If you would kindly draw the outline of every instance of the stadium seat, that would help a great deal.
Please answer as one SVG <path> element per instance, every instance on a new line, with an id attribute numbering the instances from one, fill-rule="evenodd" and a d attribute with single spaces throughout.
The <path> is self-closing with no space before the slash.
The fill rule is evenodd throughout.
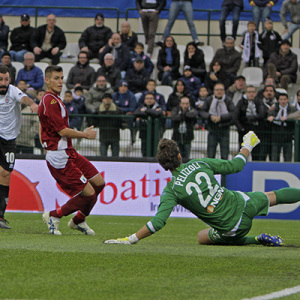
<path id="1" fill-rule="evenodd" d="M 252 85 L 259 88 L 263 81 L 263 72 L 261 68 L 257 67 L 245 67 L 242 72 L 242 74 L 246 79 L 247 86 L 248 85 Z"/>
<path id="2" fill-rule="evenodd" d="M 63 51 L 63 53 L 60 59 L 61 63 L 62 62 L 76 63 L 77 62 L 77 58 L 80 51 L 78 44 L 79 43 L 68 43 Z"/>
<path id="3" fill-rule="evenodd" d="M 34 62 L 35 66 L 41 69 L 43 73 L 44 78 L 45 76 L 45 70 L 49 65 L 48 63 L 44 62 L 35 62 L 35 64 Z"/>
<path id="4" fill-rule="evenodd" d="M 14 62 L 16 61 L 10 63 L 15 67 L 16 71 L 16 77 L 17 77 L 19 70 L 20 70 L 24 68 L 24 64 L 20 62 Z"/>
<path id="5" fill-rule="evenodd" d="M 163 95 L 165 99 L 166 103 L 168 99 L 170 94 L 173 92 L 173 88 L 171 86 L 165 85 L 158 85 L 156 88 L 156 92 L 157 92 Z"/>
<path id="6" fill-rule="evenodd" d="M 300 65 L 300 48 L 291 47 L 290 49 L 293 53 L 297 55 L 298 59 L 298 65 Z"/>
<path id="7" fill-rule="evenodd" d="M 204 45 L 204 46 L 199 47 L 204 53 L 205 60 L 206 66 L 209 66 L 213 59 L 214 55 L 214 51 L 213 47 L 208 45 Z"/>
<path id="8" fill-rule="evenodd" d="M 74 65 L 73 63 L 60 63 L 57 65 L 63 68 L 64 79 L 63 82 L 66 83 L 69 73 L 71 69 Z"/>
<path id="9" fill-rule="evenodd" d="M 177 49 L 179 50 L 180 56 L 180 64 L 183 68 L 184 60 L 184 54 L 186 47 L 186 45 L 177 45 Z"/>
<path id="10" fill-rule="evenodd" d="M 97 72 L 100 67 L 101 67 L 99 63 L 98 64 L 96 63 L 90 63 L 90 66 L 94 68 L 95 72 Z"/>

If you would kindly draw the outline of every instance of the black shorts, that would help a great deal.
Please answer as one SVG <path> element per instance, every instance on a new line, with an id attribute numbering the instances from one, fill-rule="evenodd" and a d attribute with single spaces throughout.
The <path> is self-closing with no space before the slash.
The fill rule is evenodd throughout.
<path id="1" fill-rule="evenodd" d="M 15 162 L 16 148 L 16 139 L 10 140 L 6 140 L 0 137 L 0 166 L 7 171 L 12 172 L 14 167 Z"/>

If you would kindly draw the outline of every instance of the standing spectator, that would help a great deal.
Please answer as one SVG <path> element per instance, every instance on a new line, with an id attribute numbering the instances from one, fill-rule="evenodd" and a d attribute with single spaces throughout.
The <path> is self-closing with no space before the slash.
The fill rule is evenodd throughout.
<path id="1" fill-rule="evenodd" d="M 243 10 L 244 6 L 243 0 L 223 0 L 220 19 L 220 36 L 222 43 L 225 43 L 226 35 L 225 23 L 227 18 L 230 13 L 231 11 L 232 13 L 232 33 L 231 35 L 235 41 L 236 39 L 237 33 L 241 11 Z"/>
<path id="2" fill-rule="evenodd" d="M 291 44 L 288 40 L 282 40 L 279 50 L 271 54 L 266 66 L 264 69 L 264 73 L 265 77 L 268 76 L 273 78 L 276 82 L 280 82 L 280 87 L 286 90 L 288 89 L 288 83 L 295 83 L 297 79 L 298 62 L 297 55 L 290 50 Z"/>
<path id="3" fill-rule="evenodd" d="M 99 58 L 99 54 L 103 49 L 106 44 L 111 37 L 112 36 L 112 32 L 110 28 L 105 26 L 104 23 L 104 17 L 102 13 L 97 13 L 95 17 L 95 20 L 94 25 L 89 27 L 84 30 L 79 40 L 79 47 L 81 51 L 83 51 L 88 52 L 89 58 L 90 59 L 95 58 Z"/>
<path id="4" fill-rule="evenodd" d="M 199 90 L 199 93 L 197 98 L 195 102 L 195 106 L 197 113 L 197 117 L 199 114 L 199 112 L 204 103 L 206 102 L 209 96 L 209 94 L 208 90 L 206 86 L 202 85 Z M 203 120 L 199 118 L 197 120 L 197 124 L 195 125 L 195 129 L 203 129 L 207 128 L 207 124 L 208 122 L 207 120 Z"/>
<path id="5" fill-rule="evenodd" d="M 144 63 L 144 67 L 148 73 L 149 75 L 153 72 L 154 66 L 151 60 L 148 56 L 144 54 L 144 46 L 142 43 L 138 42 L 136 44 L 133 52 L 131 52 L 131 59 L 130 63 L 129 68 L 133 68 L 133 64 L 136 58 L 138 57 L 143 59 Z"/>
<path id="6" fill-rule="evenodd" d="M 55 25 L 56 21 L 56 18 L 54 14 L 49 14 L 47 17 L 47 24 L 41 26 L 37 28 L 31 38 L 31 46 L 35 55 L 37 62 L 46 57 L 51 59 L 51 65 L 57 65 L 60 61 L 61 52 L 60 51 L 64 49 L 66 45 L 66 40 L 65 35 L 62 29 Z"/>
<path id="7" fill-rule="evenodd" d="M 243 34 L 243 38 L 240 46 L 243 50 L 242 55 L 243 60 L 245 63 L 247 68 L 248 67 L 252 66 L 256 67 L 259 67 L 259 64 L 260 50 L 258 46 L 259 42 L 259 36 L 257 31 L 256 30 L 256 26 L 254 22 L 253 21 L 249 21 L 247 25 L 247 31 Z"/>
<path id="8" fill-rule="evenodd" d="M 132 31 L 130 23 L 127 21 L 123 21 L 121 24 L 121 29 L 119 33 L 121 38 L 122 44 L 126 45 L 129 50 L 132 52 L 135 46 L 138 41 L 137 35 L 136 33 Z"/>
<path id="9" fill-rule="evenodd" d="M 211 158 L 215 158 L 216 154 L 217 145 L 220 144 L 221 159 L 227 159 L 229 154 L 229 140 L 230 126 L 233 122 L 234 117 L 235 107 L 231 99 L 225 95 L 225 88 L 223 83 L 217 83 L 214 88 L 214 95 L 209 97 L 205 103 L 202 106 L 200 110 L 200 116 L 204 119 L 208 120 L 208 132 L 207 153 L 207 157 Z"/>
<path id="10" fill-rule="evenodd" d="M 180 79 L 184 82 L 186 86 L 189 91 L 194 97 L 194 99 L 197 98 L 200 86 L 201 86 L 201 82 L 199 78 L 194 75 L 193 74 L 190 66 L 184 66 L 184 70 L 183 75 Z"/>
<path id="11" fill-rule="evenodd" d="M 172 139 L 175 140 L 179 148 L 181 155 L 183 159 L 189 159 L 190 155 L 191 147 L 191 143 L 194 138 L 194 125 L 196 121 L 197 116 L 197 112 L 195 108 L 191 107 L 190 100 L 188 97 L 182 97 L 180 100 L 179 106 L 173 108 L 171 117 L 173 124 L 173 132 Z"/>
<path id="12" fill-rule="evenodd" d="M 103 76 L 106 78 L 108 83 L 110 83 L 111 86 L 114 91 L 116 91 L 118 82 L 121 80 L 121 73 L 119 68 L 115 66 L 114 57 L 111 53 L 107 53 L 104 57 L 104 61 L 101 67 L 97 70 L 96 77 Z"/>
<path id="13" fill-rule="evenodd" d="M 193 19 L 193 12 L 192 1 L 194 0 L 172 0 L 171 7 L 170 5 L 169 13 L 168 22 L 165 28 L 161 41 L 160 41 L 156 43 L 158 46 L 162 46 L 165 39 L 170 36 L 171 31 L 175 21 L 176 21 L 180 12 L 183 12 L 184 15 L 188 25 L 191 35 L 195 44 L 198 45 L 203 45 L 204 43 L 199 41 Z"/>
<path id="14" fill-rule="evenodd" d="M 3 52 L 1 60 L 1 65 L 4 66 L 8 67 L 10 74 L 10 78 L 11 82 L 10 82 L 13 86 L 15 83 L 16 71 L 15 67 L 11 64 L 11 56 L 9 52 L 8 51 L 4 51 L 6 52 Z"/>
<path id="15" fill-rule="evenodd" d="M 231 37 L 226 37 L 225 42 L 223 48 L 221 48 L 217 50 L 213 59 L 218 59 L 221 64 L 222 64 L 224 70 L 228 75 L 232 84 L 234 81 L 241 64 L 241 55 L 234 47 L 234 39 Z"/>
<path id="16" fill-rule="evenodd" d="M 71 69 L 68 75 L 66 85 L 68 89 L 73 89 L 77 86 L 81 86 L 84 90 L 88 91 L 92 86 L 95 81 L 95 73 L 94 68 L 92 68 L 89 64 L 88 53 L 84 51 L 80 51 L 78 55 L 78 60 L 76 64 Z"/>
<path id="17" fill-rule="evenodd" d="M 8 44 L 9 26 L 5 25 L 5 23 L 3 19 L 3 15 L 1 13 L 0 15 L 0 57 L 1 57 L 3 52 L 7 50 Z"/>
<path id="18" fill-rule="evenodd" d="M 282 41 L 281 37 L 278 32 L 274 31 L 273 28 L 273 23 L 271 19 L 267 18 L 265 21 L 264 26 L 264 30 L 259 36 L 259 42 L 258 46 L 262 51 L 263 56 L 264 60 L 264 66 L 265 66 L 271 54 L 276 51 L 279 50 L 281 39 Z"/>
<path id="19" fill-rule="evenodd" d="M 164 41 L 162 48 L 159 51 L 157 63 L 157 68 L 159 72 L 158 74 L 158 78 L 161 82 L 162 85 L 168 85 L 172 86 L 172 80 L 177 80 L 180 76 L 179 70 L 180 64 L 180 54 L 177 48 L 177 44 L 175 42 L 174 38 L 171 36 L 167 36 Z"/>
<path id="20" fill-rule="evenodd" d="M 72 92 L 72 94 L 73 100 L 77 107 L 79 115 L 80 114 L 85 114 L 86 112 L 85 104 L 85 100 L 86 100 L 83 92 L 83 88 L 80 86 L 76 86 Z"/>
<path id="21" fill-rule="evenodd" d="M 136 0 L 136 7 L 141 17 L 141 20 L 145 37 L 145 42 L 148 46 L 148 53 L 151 57 L 152 56 L 155 39 L 155 36 L 159 19 L 159 14 L 165 6 L 166 4 L 166 0 L 154 0 L 150 1 L 140 0 Z"/>
<path id="22" fill-rule="evenodd" d="M 299 89 L 296 94 L 296 100 L 294 104 L 297 110 L 300 111 L 300 89 Z"/>
<path id="23" fill-rule="evenodd" d="M 201 81 L 202 82 L 204 82 L 206 74 L 206 66 L 204 58 L 204 54 L 202 50 L 198 48 L 196 44 L 193 42 L 189 42 L 186 47 L 184 54 L 184 65 L 187 65 L 191 67 L 191 72 L 192 70 L 193 75 L 197 76 Z"/>
<path id="24" fill-rule="evenodd" d="M 107 156 L 109 145 L 111 148 L 113 158 L 114 157 L 118 157 L 120 148 L 119 141 L 120 143 L 120 129 L 122 125 L 121 118 L 113 117 L 100 117 L 99 121 L 100 135 L 100 150 L 101 156 Z M 99 109 L 99 114 L 107 116 L 114 115 L 122 115 L 122 110 L 114 104 L 111 94 L 105 93 L 102 98 L 102 102 Z"/>
<path id="25" fill-rule="evenodd" d="M 271 161 L 279 161 L 280 159 L 281 148 L 283 149 L 283 153 L 284 161 L 288 162 L 292 161 L 292 142 L 294 134 L 294 121 L 286 122 L 288 114 L 295 112 L 297 109 L 289 103 L 288 95 L 284 93 L 280 93 L 279 96 L 278 101 L 275 105 L 275 109 L 269 112 L 267 120 L 272 123 L 272 150 Z"/>
<path id="26" fill-rule="evenodd" d="M 270 16 L 272 12 L 272 7 L 279 1 L 277 0 L 271 0 L 273 1 L 267 0 L 249 0 L 249 2 L 252 7 L 253 20 L 256 26 L 256 29 L 258 33 L 259 31 L 259 24 L 261 19 L 262 21 L 262 27 L 263 27 L 265 19 L 270 17 Z"/>
<path id="27" fill-rule="evenodd" d="M 283 40 L 290 39 L 295 31 L 300 28 L 300 1 L 296 0 L 285 0 L 282 4 L 280 12 L 280 15 L 281 21 L 284 27 L 285 28 L 283 32 L 282 37 Z M 288 26 L 287 20 L 287 16 L 288 12 L 290 16 L 290 23 Z"/>
<path id="28" fill-rule="evenodd" d="M 35 30 L 34 28 L 30 26 L 30 16 L 26 13 L 21 15 L 21 27 L 14 28 L 11 33 L 10 38 L 11 43 L 10 52 L 12 59 L 12 61 L 16 61 L 23 62 L 24 60 L 24 54 L 29 51 L 33 51 L 32 50 L 30 42 L 31 36 L 34 35 Z"/>
<path id="29" fill-rule="evenodd" d="M 73 99 L 72 94 L 73 93 L 69 90 L 68 89 L 65 93 L 63 103 L 64 103 L 69 115 L 69 127 L 73 129 L 79 130 L 81 129 L 81 125 L 83 120 L 82 117 L 77 116 L 71 116 L 75 114 L 76 115 L 78 114 L 78 109 L 76 104 Z"/>
<path id="30" fill-rule="evenodd" d="M 246 80 L 244 76 L 241 75 L 237 77 L 236 78 L 234 82 L 226 91 L 226 96 L 232 99 L 234 105 L 237 105 L 238 102 L 242 97 L 245 91 L 246 85 Z"/>

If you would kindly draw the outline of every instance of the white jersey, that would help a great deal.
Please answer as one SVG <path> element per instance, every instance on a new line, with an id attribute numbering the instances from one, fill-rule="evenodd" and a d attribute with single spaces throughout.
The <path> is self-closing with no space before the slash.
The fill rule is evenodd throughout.
<path id="1" fill-rule="evenodd" d="M 4 95 L 0 95 L 0 137 L 6 140 L 11 140 L 16 138 L 20 132 L 21 125 L 22 121 L 21 112 L 21 101 L 20 103 L 22 97 L 27 96 L 22 91 L 13 85 L 9 85 L 7 93 Z"/>

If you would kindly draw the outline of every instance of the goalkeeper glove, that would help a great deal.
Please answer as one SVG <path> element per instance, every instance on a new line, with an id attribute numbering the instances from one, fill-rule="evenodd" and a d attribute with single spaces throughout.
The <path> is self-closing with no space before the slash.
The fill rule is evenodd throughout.
<path id="1" fill-rule="evenodd" d="M 138 242 L 138 237 L 137 239 L 136 234 L 132 234 L 132 235 L 128 237 L 122 238 L 113 239 L 104 241 L 105 244 L 134 244 Z"/>
<path id="2" fill-rule="evenodd" d="M 243 136 L 242 150 L 244 148 L 251 152 L 255 146 L 257 146 L 260 142 L 259 138 L 257 136 L 253 131 L 249 131 L 248 133 Z"/>

